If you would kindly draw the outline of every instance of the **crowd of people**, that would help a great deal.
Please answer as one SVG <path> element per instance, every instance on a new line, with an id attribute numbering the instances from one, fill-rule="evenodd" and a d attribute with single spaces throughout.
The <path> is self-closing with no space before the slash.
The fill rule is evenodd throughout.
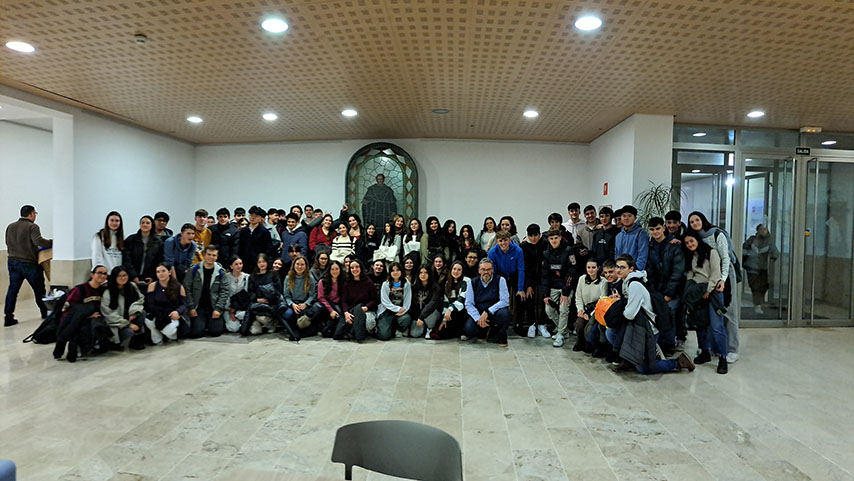
<path id="1" fill-rule="evenodd" d="M 718 357 L 717 372 L 724 374 L 738 358 L 738 319 L 734 293 L 741 274 L 729 235 L 700 212 L 692 212 L 685 223 L 677 210 L 639 224 L 637 209 L 629 204 L 616 211 L 570 203 L 566 222 L 559 212 L 547 216 L 548 230 L 533 223 L 520 233 L 511 216 L 485 218 L 480 229 L 431 216 L 424 222 L 395 215 L 382 225 L 366 224 L 345 205 L 336 217 L 310 205 L 265 210 L 258 207 L 217 210 L 214 217 L 202 208 L 195 212 L 195 222 L 183 224 L 174 234 L 168 227 L 170 216 L 163 211 L 140 218 L 137 232 L 127 235 L 121 213 L 109 212 L 91 244 L 92 264 L 90 280 L 71 289 L 57 310 L 58 326 L 54 357 L 74 362 L 78 355 L 109 350 L 139 349 L 181 339 L 227 334 L 250 336 L 275 333 L 294 341 L 315 335 L 360 343 L 371 337 L 385 342 L 397 336 L 495 343 L 506 348 L 508 335 L 549 338 L 556 349 L 573 339 L 572 349 L 612 363 L 614 369 L 653 373 L 689 370 Z M 20 219 L 6 229 L 11 284 L 5 304 L 6 326 L 14 324 L 15 297 L 24 279 L 32 284 L 43 318 L 48 315 L 38 284 L 37 251 L 51 244 L 40 236 L 33 206 L 23 206 Z M 689 330 L 696 331 L 699 348 L 693 360 L 683 349 Z"/>

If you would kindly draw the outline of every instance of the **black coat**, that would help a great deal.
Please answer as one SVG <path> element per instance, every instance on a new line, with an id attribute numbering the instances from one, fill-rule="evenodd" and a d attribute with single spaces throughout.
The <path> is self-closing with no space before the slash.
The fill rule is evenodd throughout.
<path id="1" fill-rule="evenodd" d="M 265 226 L 259 224 L 252 232 L 249 227 L 240 230 L 238 250 L 239 254 L 245 265 L 254 268 L 258 255 L 264 253 L 271 257 L 271 263 L 276 254 L 272 246 L 272 240 L 271 235 Z"/>
<path id="2" fill-rule="evenodd" d="M 569 297 L 584 269 L 579 252 L 584 246 L 580 244 L 569 245 L 562 241 L 557 250 L 548 245 L 543 254 L 541 284 L 544 293 L 551 289 L 561 289 L 563 295 Z"/>
<path id="3" fill-rule="evenodd" d="M 212 233 L 211 244 L 218 246 L 218 260 L 224 267 L 232 256 L 237 255 L 239 251 L 240 229 L 234 224 L 228 221 L 224 226 L 218 223 L 209 228 Z"/>
<path id="4" fill-rule="evenodd" d="M 592 250 L 592 257 L 597 260 L 598 264 L 601 266 L 604 261 L 610 259 L 614 259 L 615 255 L 615 247 L 616 237 L 620 230 L 620 228 L 616 226 L 611 226 L 606 229 L 599 229 L 594 233 Z"/>
<path id="5" fill-rule="evenodd" d="M 131 279 L 138 278 L 142 280 L 146 278 L 156 279 L 155 271 L 158 264 L 163 262 L 163 241 L 155 235 L 150 235 L 147 254 L 143 266 L 143 257 L 146 252 L 140 231 L 125 238 L 125 249 L 122 254 L 123 258 L 122 266 L 127 270 Z"/>
<path id="6" fill-rule="evenodd" d="M 655 291 L 672 298 L 680 298 L 683 289 L 685 280 L 685 259 L 681 244 L 669 244 L 673 237 L 669 235 L 662 243 L 660 253 L 657 249 L 656 241 L 650 239 L 647 263 L 646 269 L 650 285 Z"/>
<path id="7" fill-rule="evenodd" d="M 542 276 L 544 253 L 549 246 L 548 242 L 542 237 L 539 242 L 534 244 L 527 241 L 523 241 L 520 246 L 523 252 L 525 269 L 525 288 L 536 286 L 541 281 Z"/>

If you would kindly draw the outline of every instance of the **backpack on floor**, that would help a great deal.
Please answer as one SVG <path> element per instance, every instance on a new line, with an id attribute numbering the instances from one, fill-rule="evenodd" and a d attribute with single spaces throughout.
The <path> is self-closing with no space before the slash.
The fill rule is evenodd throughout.
<path id="1" fill-rule="evenodd" d="M 32 342 L 38 344 L 51 344 L 56 342 L 59 323 L 63 308 L 66 302 L 67 296 L 67 292 L 56 301 L 54 310 L 50 312 L 47 317 L 32 334 L 24 338 L 22 342 L 27 343 Z"/>

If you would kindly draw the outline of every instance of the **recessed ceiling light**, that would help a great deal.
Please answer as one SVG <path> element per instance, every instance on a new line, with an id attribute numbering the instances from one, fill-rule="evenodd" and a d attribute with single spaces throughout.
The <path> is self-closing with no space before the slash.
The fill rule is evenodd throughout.
<path id="1" fill-rule="evenodd" d="M 602 20 L 598 17 L 594 15 L 586 15 L 577 19 L 574 24 L 577 29 L 584 31 L 591 31 L 599 29 L 602 25 Z"/>
<path id="2" fill-rule="evenodd" d="M 703 132 L 699 132 L 692 134 L 694 138 L 695 137 L 703 137 L 707 135 L 707 133 Z"/>
<path id="3" fill-rule="evenodd" d="M 204 122 L 203 121 L 203 119 L 201 117 L 197 116 L 188 116 L 186 120 L 189 122 L 196 124 Z"/>
<path id="4" fill-rule="evenodd" d="M 758 110 L 754 110 L 756 111 L 752 111 L 747 114 L 747 117 L 752 118 L 759 118 L 764 116 L 766 112 Z"/>
<path id="5" fill-rule="evenodd" d="M 35 48 L 30 44 L 25 42 L 17 41 L 10 41 L 5 44 L 7 48 L 23 53 L 31 53 L 35 51 Z"/>
<path id="6" fill-rule="evenodd" d="M 278 119 L 278 115 L 274 113 L 270 112 L 269 112 L 262 114 L 262 118 L 267 121 L 274 121 Z"/>
<path id="7" fill-rule="evenodd" d="M 540 115 L 539 114 L 536 110 L 526 110 L 523 114 L 523 116 L 530 119 L 536 118 Z"/>
<path id="8" fill-rule="evenodd" d="M 434 109 L 433 108 L 432 113 L 437 114 L 447 114 L 450 112 L 449 109 L 443 108 L 437 108 L 439 109 Z"/>
<path id="9" fill-rule="evenodd" d="M 271 18 L 264 20 L 261 24 L 262 29 L 272 33 L 280 33 L 284 32 L 289 29 L 288 23 L 281 19 L 277 18 Z"/>
<path id="10" fill-rule="evenodd" d="M 821 141 L 821 145 L 830 146 L 837 144 L 837 141 L 833 140 L 827 140 L 822 142 Z"/>
<path id="11" fill-rule="evenodd" d="M 353 117 L 359 114 L 358 113 L 357 111 L 353 109 L 344 109 L 346 110 L 342 110 L 341 114 L 346 117 Z"/>
<path id="12" fill-rule="evenodd" d="M 690 172 L 695 173 L 700 173 L 700 169 L 694 169 Z"/>

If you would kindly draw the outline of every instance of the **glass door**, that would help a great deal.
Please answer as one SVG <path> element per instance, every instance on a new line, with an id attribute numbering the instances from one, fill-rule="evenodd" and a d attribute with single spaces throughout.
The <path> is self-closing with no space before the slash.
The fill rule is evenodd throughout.
<path id="1" fill-rule="evenodd" d="M 808 161 L 807 174 L 806 223 L 803 283 L 803 318 L 807 326 L 854 326 L 854 263 L 854 163 L 819 158 Z"/>
<path id="2" fill-rule="evenodd" d="M 695 211 L 705 212 L 711 222 L 731 230 L 731 219 L 732 191 L 734 183 L 733 172 L 733 160 L 734 154 L 730 152 L 688 151 L 674 150 L 675 164 L 672 179 L 672 184 L 680 193 L 680 211 L 685 223 L 690 212 Z"/>
<path id="3" fill-rule="evenodd" d="M 741 319 L 753 321 L 761 325 L 787 325 L 790 313 L 790 281 L 792 269 L 792 247 L 794 217 L 793 198 L 795 175 L 795 161 L 793 157 L 777 158 L 762 156 L 745 156 L 744 209 L 744 235 L 741 260 L 746 282 L 740 283 L 741 309 Z"/>

